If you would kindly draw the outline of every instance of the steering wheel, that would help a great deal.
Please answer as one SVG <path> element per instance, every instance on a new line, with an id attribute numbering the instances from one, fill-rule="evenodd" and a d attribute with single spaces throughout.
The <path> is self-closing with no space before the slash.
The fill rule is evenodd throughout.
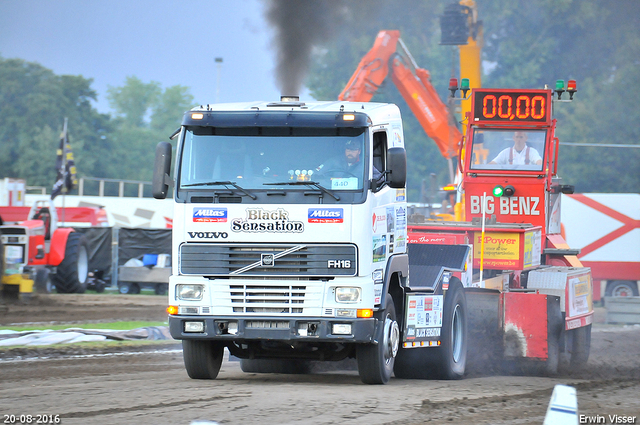
<path id="1" fill-rule="evenodd" d="M 325 177 L 329 174 L 339 173 L 348 176 L 352 177 L 357 178 L 357 176 L 351 172 L 339 169 L 331 169 L 329 170 L 323 171 L 319 173 L 318 174 Z"/>

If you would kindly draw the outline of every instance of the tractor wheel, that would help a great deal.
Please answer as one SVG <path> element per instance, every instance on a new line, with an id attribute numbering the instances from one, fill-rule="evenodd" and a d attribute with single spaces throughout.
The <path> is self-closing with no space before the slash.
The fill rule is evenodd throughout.
<path id="1" fill-rule="evenodd" d="M 393 372 L 395 358 L 400 344 L 400 333 L 396 317 L 395 309 L 392 296 L 387 293 L 385 308 L 379 315 L 375 338 L 378 344 L 358 344 L 356 348 L 356 358 L 358 366 L 358 371 L 362 382 L 366 384 L 386 384 L 389 380 Z"/>
<path id="2" fill-rule="evenodd" d="M 58 293 L 83 293 L 86 291 L 88 278 L 88 258 L 88 245 L 85 237 L 81 233 L 71 232 L 68 237 L 63 261 L 57 267 L 56 273 L 53 277 L 53 281 Z"/>
<path id="3" fill-rule="evenodd" d="M 50 271 L 45 268 L 39 268 L 36 273 L 34 285 L 34 291 L 38 293 L 47 294 L 51 293 L 53 289 L 53 284 L 50 277 Z"/>
<path id="4" fill-rule="evenodd" d="M 183 352 L 183 357 L 185 366 L 188 376 L 192 379 L 215 379 L 219 372 L 223 360 L 224 350 L 224 346 L 215 342 L 203 340 L 182 340 Z"/>

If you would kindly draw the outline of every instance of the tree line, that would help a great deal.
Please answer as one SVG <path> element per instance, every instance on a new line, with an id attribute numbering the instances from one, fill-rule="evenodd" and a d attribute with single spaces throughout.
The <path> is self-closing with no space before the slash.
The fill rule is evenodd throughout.
<path id="1" fill-rule="evenodd" d="M 107 97 L 113 114 L 99 113 L 90 102 L 97 99 L 97 94 L 91 87 L 92 80 L 79 76 L 57 75 L 43 66 L 18 59 L 0 59 L 0 162 L 1 177 L 25 178 L 29 186 L 51 187 L 56 179 L 55 160 L 64 118 L 68 118 L 69 137 L 79 176 L 144 181 L 151 180 L 155 145 L 162 140 L 166 140 L 180 125 L 183 113 L 193 106 L 193 97 L 186 86 L 177 85 L 163 89 L 158 82 L 146 83 L 134 76 L 127 77 L 122 86 L 109 88 Z"/>
<path id="2" fill-rule="evenodd" d="M 636 123 L 640 115 L 634 87 L 640 75 L 640 2 L 633 0 L 476 0 L 484 34 L 482 87 L 503 88 L 540 88 L 554 85 L 557 79 L 576 79 L 579 87 L 574 102 L 557 104 L 555 110 L 561 144 L 559 170 L 565 184 L 575 185 L 577 192 L 637 192 L 640 185 L 640 128 Z M 122 86 L 109 88 L 107 95 L 113 114 L 99 113 L 90 103 L 97 98 L 90 79 L 80 76 L 58 75 L 38 64 L 0 57 L 0 177 L 26 178 L 29 185 L 51 186 L 55 179 L 55 154 L 64 117 L 68 117 L 71 141 L 79 175 L 114 179 L 151 180 L 155 143 L 166 139 L 179 125 L 184 112 L 193 106 L 193 97 L 186 86 L 161 87 L 158 82 L 144 82 L 134 76 L 128 77 Z M 312 97 L 319 100 L 335 100 L 381 29 L 397 29 L 419 66 L 430 71 L 432 83 L 444 100 L 448 94 L 447 87 L 450 76 L 458 76 L 458 52 L 456 47 L 440 45 L 439 18 L 448 2 L 416 0 L 371 0 L 367 2 L 346 2 L 339 31 L 315 50 L 306 83 Z M 448 181 L 447 163 L 422 128 L 392 83 L 387 81 L 372 100 L 398 104 L 402 111 L 408 159 L 408 197 L 410 201 L 420 201 L 423 182 L 434 174 L 441 186 Z"/>

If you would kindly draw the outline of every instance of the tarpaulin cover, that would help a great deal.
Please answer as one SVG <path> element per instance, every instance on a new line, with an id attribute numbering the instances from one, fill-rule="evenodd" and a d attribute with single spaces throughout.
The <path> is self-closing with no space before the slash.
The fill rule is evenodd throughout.
<path id="1" fill-rule="evenodd" d="M 171 229 L 120 228 L 116 228 L 118 235 L 118 265 L 121 266 L 132 258 L 142 259 L 145 254 L 171 254 Z M 110 276 L 112 263 L 112 234 L 113 228 L 99 227 L 77 227 L 76 231 L 84 234 L 87 239 L 89 252 L 89 270 L 104 270 L 104 276 Z"/>

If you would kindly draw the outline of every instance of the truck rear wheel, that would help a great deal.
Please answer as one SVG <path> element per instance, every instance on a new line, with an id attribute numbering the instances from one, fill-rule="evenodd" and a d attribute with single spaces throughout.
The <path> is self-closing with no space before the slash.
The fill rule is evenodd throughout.
<path id="1" fill-rule="evenodd" d="M 56 274 L 52 276 L 57 292 L 62 293 L 84 293 L 87 287 L 88 273 L 88 246 L 85 236 L 79 233 L 73 232 L 68 235 L 64 258 L 57 268 Z"/>
<path id="2" fill-rule="evenodd" d="M 385 309 L 380 315 L 375 337 L 377 344 L 359 344 L 356 349 L 356 355 L 359 375 L 363 383 L 368 384 L 384 384 L 388 382 L 393 371 L 395 359 L 399 347 L 400 333 L 396 318 L 395 308 L 391 295 L 387 294 L 386 298 Z"/>
<path id="3" fill-rule="evenodd" d="M 215 379 L 220 371 L 224 353 L 224 349 L 223 345 L 212 341 L 190 340 L 182 340 L 184 364 L 188 375 L 191 379 Z"/>
<path id="4" fill-rule="evenodd" d="M 437 347 L 428 347 L 400 349 L 394 369 L 395 377 L 403 379 L 460 379 L 465 374 L 468 342 L 467 321 L 467 307 L 466 298 L 462 284 L 457 278 L 452 278 L 444 301 L 443 322 L 441 333 L 441 345 Z"/>
<path id="5" fill-rule="evenodd" d="M 293 374 L 308 374 L 311 370 L 311 365 L 309 361 L 294 359 L 241 359 L 240 364 L 241 370 L 246 373 L 270 373 Z"/>
<path id="6" fill-rule="evenodd" d="M 437 350 L 439 351 L 438 368 L 440 377 L 444 379 L 459 379 L 463 377 L 466 368 L 467 348 L 468 335 L 467 334 L 467 313 L 468 311 L 464 289 L 460 280 L 452 277 L 444 302 L 443 321 L 441 341 L 441 345 Z"/>

